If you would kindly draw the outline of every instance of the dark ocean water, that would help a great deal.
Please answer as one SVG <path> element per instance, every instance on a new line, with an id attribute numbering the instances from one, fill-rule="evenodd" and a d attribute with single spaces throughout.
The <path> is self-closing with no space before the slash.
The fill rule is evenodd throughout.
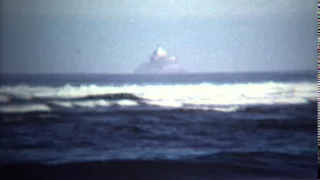
<path id="1" fill-rule="evenodd" d="M 194 179 L 198 180 L 229 179 L 317 179 L 317 73 L 244 73 L 235 74 L 164 75 L 160 76 L 130 75 L 7 75 L 1 77 L 0 98 L 1 119 L 0 124 L 0 171 L 1 179 L 150 179 Z"/>

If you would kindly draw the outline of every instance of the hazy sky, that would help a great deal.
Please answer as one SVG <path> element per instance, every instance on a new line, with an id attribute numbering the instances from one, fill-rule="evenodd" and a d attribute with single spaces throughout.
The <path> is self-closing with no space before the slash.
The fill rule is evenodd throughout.
<path id="1" fill-rule="evenodd" d="M 104 0 L 1 0 L 0 40 L 1 72 L 24 73 L 132 73 L 139 64 L 148 60 L 149 56 L 159 43 L 171 55 L 176 55 L 182 67 L 193 72 L 200 72 L 294 70 L 317 70 L 317 0 Z"/>

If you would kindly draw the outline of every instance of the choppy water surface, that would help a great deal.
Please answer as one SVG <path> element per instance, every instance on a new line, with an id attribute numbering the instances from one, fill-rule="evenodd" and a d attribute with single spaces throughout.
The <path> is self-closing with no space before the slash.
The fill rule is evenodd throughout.
<path id="1" fill-rule="evenodd" d="M 0 91 L 0 110 L 1 114 L 0 129 L 0 157 L 1 165 L 0 172 L 6 175 L 21 177 L 32 176 L 33 178 L 70 179 L 169 179 L 262 178 L 292 179 L 297 178 L 317 178 L 317 143 L 316 139 L 317 129 L 317 87 L 315 74 L 301 73 L 273 73 L 271 74 L 214 74 L 169 76 L 117 75 L 78 75 L 66 76 L 58 75 L 36 76 L 3 76 Z"/>

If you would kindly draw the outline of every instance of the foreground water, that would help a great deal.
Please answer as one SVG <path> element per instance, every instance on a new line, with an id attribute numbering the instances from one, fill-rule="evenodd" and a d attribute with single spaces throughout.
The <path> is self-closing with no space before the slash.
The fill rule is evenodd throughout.
<path id="1" fill-rule="evenodd" d="M 0 96 L 1 123 L 0 128 L 0 158 L 1 164 L 0 173 L 8 177 L 41 179 L 213 179 L 229 178 L 242 179 L 270 179 L 317 178 L 317 90 L 316 73 L 257 73 L 255 74 L 214 74 L 163 76 L 123 75 L 81 75 L 3 76 L 1 81 Z"/>

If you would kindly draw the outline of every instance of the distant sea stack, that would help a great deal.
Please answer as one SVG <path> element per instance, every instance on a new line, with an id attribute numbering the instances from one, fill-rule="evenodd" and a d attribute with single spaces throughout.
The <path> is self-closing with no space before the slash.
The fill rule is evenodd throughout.
<path id="1" fill-rule="evenodd" d="M 149 60 L 149 62 L 142 63 L 135 71 L 135 73 L 142 74 L 174 74 L 187 73 L 184 69 L 179 66 L 177 58 L 173 56 L 168 56 L 166 51 L 159 45 L 158 45 L 157 49 L 154 51 Z"/>

